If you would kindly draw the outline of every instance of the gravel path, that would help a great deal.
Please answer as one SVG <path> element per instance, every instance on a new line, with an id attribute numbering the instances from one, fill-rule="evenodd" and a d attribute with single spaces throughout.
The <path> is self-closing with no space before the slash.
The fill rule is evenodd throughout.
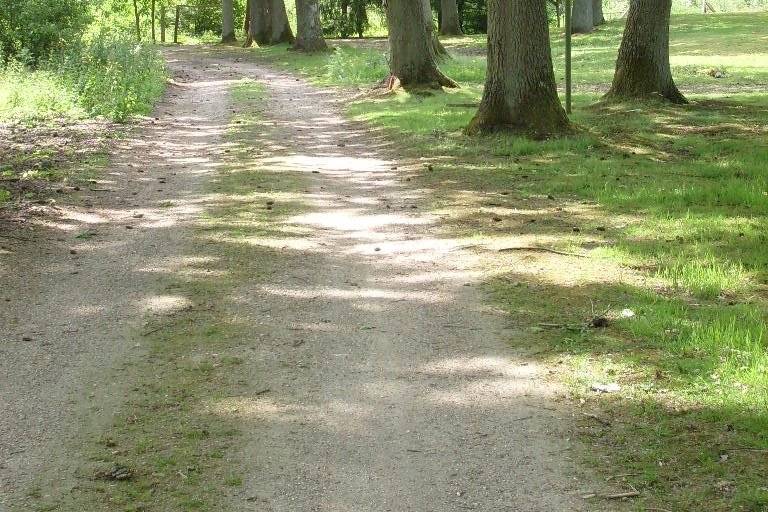
<path id="1" fill-rule="evenodd" d="M 234 493 L 222 510 L 363 512 L 368 511 L 581 511 L 574 470 L 567 457 L 567 422 L 553 400 L 559 390 L 542 376 L 542 370 L 506 345 L 515 334 L 488 304 L 481 290 L 482 266 L 476 255 L 440 232 L 439 219 L 421 211 L 427 193 L 408 182 L 395 148 L 342 117 L 339 97 L 261 65 L 183 48 L 167 51 L 168 59 L 187 84 L 173 87 L 154 124 L 143 125 L 115 154 L 105 187 L 115 190 L 88 208 L 72 208 L 63 238 L 30 260 L 28 247 L 1 256 L 0 278 L 9 283 L 0 298 L 10 297 L 0 313 L 2 326 L 0 389 L 0 422 L 0 484 L 8 501 L 40 472 L 69 460 L 60 440 L 99 426 L 114 413 L 131 384 L 120 379 L 120 369 L 141 351 L 127 333 L 139 325 L 163 274 L 192 254 L 187 227 L 206 205 L 200 189 L 216 168 L 219 137 L 229 111 L 224 82 L 245 75 L 269 88 L 263 115 L 275 125 L 253 144 L 261 149 L 254 162 L 266 170 L 282 168 L 306 173 L 311 188 L 305 192 L 306 211 L 273 228 L 310 230 L 303 240 L 285 239 L 286 259 L 281 273 L 243 283 L 231 296 L 232 313 L 267 334 L 240 368 L 259 384 L 209 405 L 214 412 L 237 419 L 245 442 L 230 460 L 244 477 L 242 492 Z M 92 240 L 72 240 L 87 225 L 99 232 Z M 158 202 L 170 200 L 186 206 L 158 208 Z"/>

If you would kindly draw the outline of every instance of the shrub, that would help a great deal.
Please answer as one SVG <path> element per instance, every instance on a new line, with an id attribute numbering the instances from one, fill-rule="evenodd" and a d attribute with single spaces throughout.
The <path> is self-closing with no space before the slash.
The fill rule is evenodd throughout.
<path id="1" fill-rule="evenodd" d="M 49 0 L 0 0 L 0 53 L 6 61 L 15 57 L 20 51 L 25 50 L 34 61 L 47 57 L 52 51 L 62 48 L 66 42 L 77 38 L 90 22 L 90 8 L 87 0 L 57 0 L 53 2 Z"/>
<path id="2" fill-rule="evenodd" d="M 129 39 L 111 36 L 102 33 L 87 41 L 72 42 L 68 47 L 34 69 L 18 61 L 12 61 L 0 70 L 0 118 L 42 118 L 59 116 L 70 117 L 94 116 L 101 115 L 117 121 L 123 121 L 131 115 L 148 113 L 163 91 L 165 82 L 165 71 L 162 59 L 153 47 L 135 43 Z"/>

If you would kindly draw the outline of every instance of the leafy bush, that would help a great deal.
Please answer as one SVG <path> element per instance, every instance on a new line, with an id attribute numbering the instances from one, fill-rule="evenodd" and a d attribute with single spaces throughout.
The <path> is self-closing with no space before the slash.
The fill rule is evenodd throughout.
<path id="1" fill-rule="evenodd" d="M 85 115 L 101 115 L 117 121 L 123 121 L 131 115 L 148 113 L 164 89 L 165 71 L 162 59 L 154 48 L 136 43 L 124 38 L 117 38 L 101 34 L 86 42 L 71 43 L 69 47 L 35 69 L 16 61 L 10 63 L 0 70 L 0 118 L 42 118 L 58 116 L 71 117 L 81 117 Z"/>
<path id="2" fill-rule="evenodd" d="M 53 2 L 49 0 L 0 0 L 0 56 L 7 61 L 14 57 L 24 49 L 33 61 L 47 57 L 52 51 L 62 48 L 65 43 L 78 37 L 87 26 L 90 20 L 90 12 L 88 0 L 57 0 Z"/>
<path id="3" fill-rule="evenodd" d="M 155 101 L 164 91 L 165 73 L 164 64 L 158 52 L 152 47 L 136 43 L 126 38 L 116 38 L 102 34 L 89 42 L 74 45 L 56 61 L 52 63 L 60 73 L 71 78 L 73 87 L 79 97 L 79 104 L 91 115 L 103 115 L 122 122 L 131 114 L 144 114 L 150 111 Z"/>

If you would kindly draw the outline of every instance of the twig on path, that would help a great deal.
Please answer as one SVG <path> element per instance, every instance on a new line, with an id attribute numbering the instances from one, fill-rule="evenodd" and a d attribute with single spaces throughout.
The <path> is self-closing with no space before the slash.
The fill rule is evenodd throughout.
<path id="1" fill-rule="evenodd" d="M 608 499 L 621 499 L 640 496 L 640 492 L 635 490 L 626 492 L 613 494 L 603 495 L 603 498 Z"/>
<path id="2" fill-rule="evenodd" d="M 545 252 L 559 255 L 582 258 L 587 258 L 587 255 L 556 250 L 551 248 L 532 246 L 524 246 L 522 247 L 511 247 L 498 249 L 497 252 L 511 252 L 515 251 L 532 252 Z"/>
<path id="3" fill-rule="evenodd" d="M 518 421 L 523 421 L 528 420 L 533 418 L 533 416 L 531 415 L 527 416 L 514 419 L 513 421 L 517 422 Z"/>
<path id="4" fill-rule="evenodd" d="M 445 105 L 447 106 L 445 107 L 463 108 L 478 108 L 480 104 L 478 103 L 449 103 Z"/>
<path id="5" fill-rule="evenodd" d="M 162 325 L 158 327 L 145 332 L 141 334 L 142 337 L 146 337 L 159 331 L 167 327 L 169 327 L 169 325 Z"/>
<path id="6" fill-rule="evenodd" d="M 271 389 L 270 388 L 266 388 L 262 390 L 255 393 L 254 396 L 260 396 L 265 394 L 271 391 Z"/>

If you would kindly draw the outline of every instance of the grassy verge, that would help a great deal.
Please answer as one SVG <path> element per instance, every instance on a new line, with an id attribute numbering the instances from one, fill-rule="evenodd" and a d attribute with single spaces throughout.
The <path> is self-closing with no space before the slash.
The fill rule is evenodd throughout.
<path id="1" fill-rule="evenodd" d="M 236 422 L 211 410 L 211 404 L 240 393 L 253 392 L 254 376 L 244 370 L 235 371 L 254 351 L 259 328 L 232 312 L 232 295 L 240 285 L 267 277 L 280 268 L 282 252 L 248 243 L 249 237 L 262 237 L 284 216 L 294 214 L 301 205 L 288 199 L 289 192 L 303 188 L 301 178 L 290 172 L 268 172 L 253 159 L 256 141 L 266 128 L 258 117 L 257 106 L 263 99 L 263 89 L 251 81 L 237 86 L 232 93 L 238 113 L 231 121 L 225 139 L 228 150 L 221 173 L 210 184 L 207 210 L 193 230 L 186 264 L 169 275 L 156 295 L 177 300 L 180 307 L 150 316 L 136 340 L 147 348 L 146 356 L 128 372 L 133 386 L 128 401 L 110 428 L 89 440 L 81 450 L 90 460 L 81 470 L 77 487 L 54 503 L 40 497 L 36 510 L 141 511 L 220 511 L 228 499 L 241 500 L 242 477 L 232 462 L 230 449 L 243 442 Z M 265 208 L 266 199 L 279 197 L 279 207 Z M 43 495 L 36 488 L 29 496 Z"/>
<path id="2" fill-rule="evenodd" d="M 89 116 L 103 116 L 116 121 L 123 121 L 132 115 L 149 113 L 156 100 L 162 95 L 165 85 L 165 70 L 163 61 L 155 49 L 128 41 L 105 36 L 98 36 L 89 41 L 72 45 L 33 70 L 20 62 L 12 62 L 0 70 L 0 120 L 42 120 L 54 118 L 78 119 Z"/>
<path id="3" fill-rule="evenodd" d="M 164 63 L 155 49 L 100 35 L 85 43 L 74 44 L 35 69 L 18 62 L 11 62 L 0 69 L 0 180 L 0 206 L 16 200 L 22 203 L 46 199 L 53 190 L 62 193 L 94 177 L 94 169 L 105 162 L 107 139 L 119 136 L 120 129 L 109 122 L 127 120 L 130 116 L 148 113 L 164 91 L 166 78 Z"/>
<path id="4" fill-rule="evenodd" d="M 490 262 L 496 270 L 488 288 L 525 334 L 511 341 L 561 368 L 561 377 L 571 382 L 575 400 L 605 421 L 586 416 L 579 426 L 585 458 L 615 483 L 637 488 L 641 496 L 627 505 L 633 509 L 663 508 L 671 510 L 768 511 L 768 456 L 768 253 L 764 250 L 768 241 L 768 97 L 758 89 L 768 81 L 768 56 L 764 48 L 767 14 L 675 17 L 672 33 L 673 66 L 678 82 L 694 103 L 681 108 L 660 104 L 592 106 L 609 84 L 621 28 L 615 23 L 577 41 L 575 123 L 581 128 L 577 136 L 541 142 L 499 136 L 468 140 L 461 132 L 474 111 L 457 105 L 477 103 L 482 86 L 483 61 L 476 37 L 447 41 L 455 50 L 462 47 L 464 56 L 442 67 L 462 83 L 462 89 L 428 96 L 395 95 L 358 101 L 349 107 L 351 117 L 383 128 L 402 145 L 405 154 L 431 164 L 411 182 L 429 191 L 450 235 L 469 238 L 484 246 L 539 245 L 587 256 L 583 259 L 557 255 L 500 255 Z M 346 48 L 329 55 L 295 58 L 276 49 L 258 50 L 262 58 L 306 75 L 319 85 L 371 85 L 387 72 L 379 49 Z M 592 382 L 620 383 L 621 392 L 602 396 L 589 389 Z M 589 328 L 589 320 L 605 311 L 607 327 Z M 717 80 L 707 73 L 710 68 L 724 69 L 726 77 Z"/>

